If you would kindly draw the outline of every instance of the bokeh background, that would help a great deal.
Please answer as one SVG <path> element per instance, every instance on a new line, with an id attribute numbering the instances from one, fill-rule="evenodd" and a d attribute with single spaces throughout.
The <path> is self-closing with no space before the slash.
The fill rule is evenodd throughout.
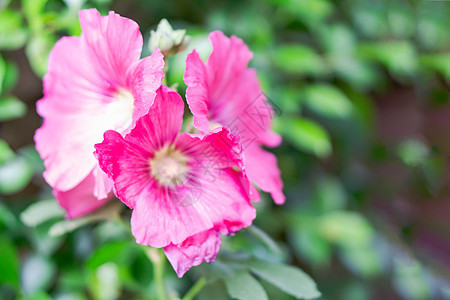
<path id="1" fill-rule="evenodd" d="M 277 155 L 285 186 L 286 205 L 275 206 L 268 195 L 257 205 L 258 215 L 255 224 L 268 235 L 264 244 L 250 232 L 244 231 L 226 240 L 221 252 L 245 252 L 299 266 L 315 280 L 324 299 L 450 299 L 450 163 L 450 1 L 382 0 L 285 0 L 201 1 L 173 0 L 167 1 L 121 0 L 0 0 L 0 299 L 155 299 L 152 265 L 117 220 L 85 220 L 66 224 L 42 176 L 43 165 L 33 146 L 33 134 L 42 122 L 35 110 L 35 103 L 42 95 L 42 81 L 50 48 L 61 36 L 80 34 L 77 13 L 80 8 L 95 7 L 103 13 L 113 10 L 136 21 L 140 26 L 147 44 L 150 32 L 164 17 L 177 29 L 186 29 L 193 39 L 187 50 L 171 58 L 167 76 L 170 84 L 179 83 L 178 90 L 184 96 L 185 86 L 182 79 L 186 54 L 196 47 L 205 59 L 210 51 L 207 32 L 218 29 L 243 39 L 255 54 L 250 66 L 257 69 L 265 91 L 276 111 L 274 127 L 285 139 L 279 148 L 271 150 Z M 180 281 L 167 266 L 166 283 L 173 295 L 182 294 L 208 266 L 203 265 L 191 271 Z M 213 281 L 199 294 L 198 299 L 229 299 L 223 282 Z M 288 295 L 264 280 L 260 280 L 271 299 L 292 299 Z M 121 213 L 125 220 L 129 213 L 125 208 Z M 143 55 L 150 54 L 146 43 Z"/>

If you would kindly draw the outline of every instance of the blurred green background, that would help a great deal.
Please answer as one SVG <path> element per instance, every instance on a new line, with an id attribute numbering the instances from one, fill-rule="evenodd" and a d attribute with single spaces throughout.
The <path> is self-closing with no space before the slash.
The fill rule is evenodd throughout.
<path id="1" fill-rule="evenodd" d="M 42 95 L 42 81 L 50 48 L 62 35 L 80 34 L 77 13 L 80 8 L 96 7 L 103 13 L 113 10 L 136 21 L 140 26 L 145 40 L 144 55 L 149 54 L 147 43 L 150 32 L 162 18 L 167 18 L 176 29 L 186 29 L 193 39 L 187 50 L 169 59 L 168 84 L 179 83 L 178 90 L 184 96 L 185 86 L 182 80 L 186 55 L 195 47 L 205 59 L 210 49 L 207 33 L 217 29 L 242 38 L 255 54 L 250 66 L 257 69 L 265 91 L 277 111 L 273 126 L 284 138 L 283 145 L 272 151 L 277 155 L 282 173 L 287 201 L 284 206 L 275 206 L 267 195 L 257 205 L 258 215 L 254 223 L 269 236 L 245 230 L 225 240 L 217 263 L 194 268 L 180 281 L 168 266 L 166 270 L 166 284 L 174 297 L 184 293 L 200 275 L 224 265 L 230 258 L 237 262 L 236 253 L 243 253 L 300 267 L 315 280 L 324 299 L 450 299 L 450 176 L 448 159 L 450 147 L 450 1 L 292 0 L 196 1 L 92 0 L 0 0 L 0 299 L 156 299 L 152 265 L 119 222 L 113 219 L 66 222 L 42 177 L 43 165 L 33 146 L 33 134 L 42 122 L 35 110 L 35 103 Z M 211 279 L 199 295 L 199 299 L 226 299 L 230 284 Z M 264 288 L 270 299 L 292 299 L 283 291 L 283 283 L 276 284 L 254 273 L 258 280 L 255 284 Z M 120 213 L 127 223 L 127 210 Z"/>

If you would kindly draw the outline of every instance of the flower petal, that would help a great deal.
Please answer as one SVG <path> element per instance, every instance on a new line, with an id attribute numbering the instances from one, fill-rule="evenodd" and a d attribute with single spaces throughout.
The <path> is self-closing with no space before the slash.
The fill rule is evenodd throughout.
<path id="1" fill-rule="evenodd" d="M 61 191 L 66 191 L 75 187 L 92 172 L 97 163 L 93 154 L 94 144 L 102 141 L 103 133 L 107 130 L 115 130 L 123 134 L 130 130 L 137 118 L 146 113 L 152 103 L 162 78 L 163 59 L 160 53 L 156 52 L 151 56 L 139 61 L 142 44 L 142 37 L 136 23 L 111 12 L 108 16 L 101 17 L 95 9 L 80 11 L 80 20 L 83 31 L 81 37 L 64 37 L 57 42 L 50 54 L 47 74 L 44 78 L 44 97 L 36 103 L 38 112 L 44 119 L 43 125 L 36 132 L 35 137 L 36 147 L 44 161 L 46 168 L 44 175 L 47 182 L 54 188 Z M 98 178 L 94 193 L 99 197 L 103 197 L 108 191 L 109 186 L 105 180 Z M 118 95 L 125 89 L 125 96 Z M 101 173 L 95 172 L 102 178 Z"/>
<path id="2" fill-rule="evenodd" d="M 221 235 L 219 231 L 213 229 L 211 230 L 205 231 L 190 237 L 180 244 L 177 245 L 171 244 L 165 247 L 164 250 L 166 256 L 176 272 L 180 279 L 191 267 L 200 265 L 203 261 L 210 262 L 215 261 L 217 255 L 219 251 L 221 243 Z"/>
<path id="3" fill-rule="evenodd" d="M 82 30 L 82 34 L 83 48 L 86 52 L 87 58 L 97 71 L 97 75 L 113 87 L 119 86 L 126 87 L 128 71 L 133 64 L 139 60 L 142 50 L 143 40 L 137 23 L 130 19 L 122 17 L 114 12 L 110 11 L 108 16 L 100 16 L 99 12 L 95 9 L 87 9 L 79 12 L 80 23 Z"/>
<path id="4" fill-rule="evenodd" d="M 157 90 L 157 94 L 154 103 L 147 114 L 139 120 L 135 128 L 124 139 L 118 132 L 112 131 L 105 132 L 103 142 L 95 145 L 96 153 L 100 167 L 109 177 L 113 179 L 117 197 L 132 209 L 136 204 L 135 200 L 144 188 L 153 181 L 150 177 L 149 160 L 152 158 L 154 151 L 162 147 L 167 144 L 172 144 L 181 128 L 184 105 L 183 101 L 177 93 L 164 86 Z"/>
<path id="5" fill-rule="evenodd" d="M 124 203 L 131 208 L 134 208 L 136 204 L 136 199 L 147 185 L 151 183 L 148 163 L 148 159 L 152 154 L 135 144 L 127 143 L 119 133 L 115 131 L 110 130 L 104 133 L 104 142 L 95 145 L 96 150 L 95 154 L 97 157 L 101 168 L 114 182 L 116 196 Z"/>
<path id="6" fill-rule="evenodd" d="M 166 86 L 162 85 L 157 91 L 155 100 L 148 113 L 138 121 L 139 127 L 136 126 L 125 139 L 129 142 L 139 145 L 149 151 L 157 150 L 168 144 L 172 144 L 177 136 L 181 129 L 183 119 L 184 107 L 184 103 L 180 95 Z"/>
<path id="7" fill-rule="evenodd" d="M 134 99 L 133 121 L 130 127 L 130 131 L 134 127 L 137 120 L 146 114 L 147 114 L 155 99 L 156 95 L 156 91 L 161 85 L 162 79 L 164 76 L 163 70 L 164 66 L 164 58 L 158 48 L 151 55 L 140 60 L 130 75 L 128 85 L 132 92 Z"/>
<path id="8" fill-rule="evenodd" d="M 262 191 L 270 193 L 276 204 L 283 204 L 285 201 L 285 197 L 282 191 L 283 187 L 280 171 L 277 165 L 277 158 L 271 153 L 262 149 L 259 145 L 254 144 L 244 151 L 246 172 L 250 180 L 254 182 Z"/>
<path id="9" fill-rule="evenodd" d="M 188 57 L 186 66 L 185 81 L 188 87 L 185 97 L 194 116 L 194 125 L 203 132 L 209 132 L 209 121 L 225 126 L 238 140 L 243 149 L 254 148 L 257 156 L 248 159 L 250 166 L 245 161 L 245 169 L 248 170 L 249 176 L 262 189 L 272 194 L 276 203 L 284 203 L 284 196 L 281 191 L 282 185 L 276 163 L 276 159 L 269 154 L 265 155 L 258 151 L 261 144 L 271 147 L 275 147 L 281 143 L 281 137 L 270 129 L 274 111 L 262 90 L 255 70 L 248 68 L 248 63 L 252 56 L 251 52 L 241 39 L 234 36 L 228 38 L 222 33 L 218 31 L 209 34 L 213 50 L 205 66 L 195 52 Z M 255 189 L 251 187 L 250 192 L 254 200 L 258 201 L 258 194 Z M 256 161 L 257 157 L 269 159 L 267 161 Z"/>
<path id="10" fill-rule="evenodd" d="M 194 117 L 194 125 L 203 132 L 209 131 L 209 120 L 229 128 L 233 134 L 240 137 L 241 143 L 245 148 L 251 143 L 256 142 L 271 146 L 276 146 L 281 142 L 281 138 L 269 129 L 274 112 L 262 90 L 255 70 L 248 68 L 248 63 L 253 55 L 242 40 L 234 36 L 229 38 L 219 31 L 215 31 L 209 35 L 212 44 L 213 50 L 206 64 L 203 63 L 195 51 L 190 54 L 186 62 L 186 70 L 184 78 L 187 87 L 186 98 Z"/>
<path id="11" fill-rule="evenodd" d="M 184 76 L 184 80 L 187 86 L 186 95 L 189 107 L 193 115 L 194 122 L 194 126 L 203 132 L 207 132 L 209 128 L 208 103 L 208 89 L 206 81 L 207 80 L 205 67 L 198 54 L 194 49 L 193 52 L 188 55 L 186 63 L 186 68 Z"/>
<path id="12" fill-rule="evenodd" d="M 72 219 L 73 218 L 77 218 L 89 213 L 97 209 L 102 206 L 111 199 L 111 194 L 104 198 L 99 200 L 92 193 L 95 183 L 95 177 L 91 172 L 81 183 L 74 188 L 70 190 L 66 191 L 62 191 L 54 190 L 53 192 L 61 207 L 67 211 L 67 217 Z"/>
<path id="13" fill-rule="evenodd" d="M 223 233 L 228 234 L 250 225 L 256 216 L 256 212 L 249 199 L 249 184 L 244 175 L 241 171 L 234 170 L 228 159 L 235 157 L 231 148 L 220 144 L 233 142 L 230 140 L 226 140 L 228 133 L 225 129 L 202 137 L 182 134 L 177 141 L 175 148 L 181 150 L 193 159 L 189 162 L 190 175 L 187 181 L 182 185 L 176 188 L 168 188 L 160 186 L 154 180 L 136 201 L 136 206 L 133 212 L 131 220 L 132 231 L 138 243 L 159 247 L 164 247 L 170 244 L 179 244 L 189 237 L 214 227 Z M 224 156 L 220 151 L 226 151 Z M 216 145 L 220 145 L 218 152 Z"/>

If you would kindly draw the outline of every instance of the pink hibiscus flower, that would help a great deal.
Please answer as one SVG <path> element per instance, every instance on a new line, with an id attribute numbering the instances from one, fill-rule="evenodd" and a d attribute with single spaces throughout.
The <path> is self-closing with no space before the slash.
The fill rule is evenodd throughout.
<path id="1" fill-rule="evenodd" d="M 48 66 L 48 72 L 44 78 L 44 96 L 37 104 L 37 111 L 44 119 L 42 127 L 37 130 L 35 136 L 36 147 L 44 161 L 46 168 L 43 176 L 53 189 L 56 197 L 62 207 L 66 209 L 69 217 L 77 217 L 92 211 L 102 205 L 111 194 L 112 183 L 99 167 L 94 154 L 94 144 L 101 142 L 105 131 L 112 129 L 125 134 L 134 127 L 137 119 L 146 114 L 153 102 L 164 75 L 162 71 L 164 63 L 162 54 L 157 50 L 151 56 L 140 59 L 143 41 L 138 25 L 133 21 L 112 12 L 107 16 L 102 16 L 94 9 L 80 11 L 79 15 L 82 32 L 80 37 L 64 37 L 57 42 L 50 54 Z"/>
<path id="2" fill-rule="evenodd" d="M 231 137 L 227 129 L 219 128 L 204 135 L 180 133 L 182 123 L 184 104 L 180 96 L 163 85 L 157 92 L 156 99 L 148 114 L 141 118 L 134 129 L 123 138 L 121 134 L 115 131 L 106 131 L 103 143 L 95 145 L 96 153 L 100 166 L 113 180 L 117 197 L 133 210 L 131 221 L 132 232 L 138 243 L 155 247 L 164 247 L 166 255 L 180 278 L 191 267 L 206 261 L 214 261 L 220 246 L 221 238 L 220 233 L 228 234 L 250 225 L 257 214 L 249 199 L 249 182 L 242 170 L 239 146 Z"/>
<path id="3" fill-rule="evenodd" d="M 209 131 L 217 126 L 226 126 L 232 133 L 240 138 L 240 142 L 244 150 L 244 159 L 246 172 L 249 178 L 253 182 L 262 190 L 270 193 L 276 204 L 284 203 L 285 197 L 282 191 L 283 185 L 275 156 L 261 148 L 261 145 L 274 147 L 280 144 L 282 138 L 270 129 L 273 111 L 262 91 L 255 70 L 247 67 L 249 62 L 253 55 L 241 39 L 234 36 L 228 38 L 222 32 L 216 31 L 209 35 L 212 44 L 213 50 L 205 65 L 195 50 L 187 58 L 184 79 L 187 86 L 186 99 L 193 114 L 195 127 L 204 133 Z M 256 194 L 256 190 L 251 191 Z"/>

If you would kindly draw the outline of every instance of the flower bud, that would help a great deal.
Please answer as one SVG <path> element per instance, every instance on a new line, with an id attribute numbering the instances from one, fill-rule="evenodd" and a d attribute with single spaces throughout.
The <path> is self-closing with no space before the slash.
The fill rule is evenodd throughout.
<path id="1" fill-rule="evenodd" d="M 158 25 L 156 31 L 151 30 L 150 36 L 149 47 L 151 52 L 152 52 L 159 47 L 160 50 L 166 58 L 184 50 L 187 46 L 190 40 L 190 36 L 186 35 L 186 30 L 174 30 L 170 24 L 166 19 L 162 19 Z"/>

